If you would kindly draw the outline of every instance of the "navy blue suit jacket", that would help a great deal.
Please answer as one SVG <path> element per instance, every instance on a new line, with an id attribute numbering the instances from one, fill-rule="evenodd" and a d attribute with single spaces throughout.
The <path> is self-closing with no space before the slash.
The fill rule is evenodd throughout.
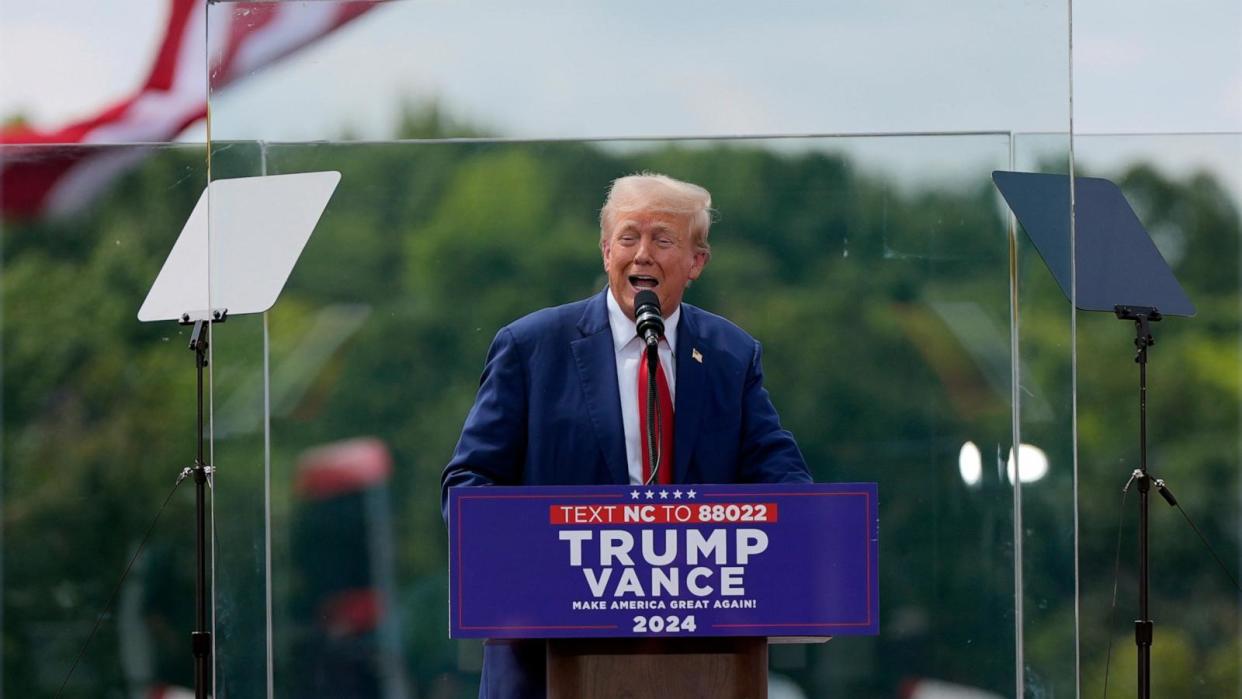
<path id="1" fill-rule="evenodd" d="M 489 351 L 479 390 L 452 458 L 442 475 L 442 496 L 447 520 L 447 489 L 459 485 L 493 485 L 627 484 L 629 480 L 613 340 L 608 320 L 605 290 L 589 299 L 532 313 L 499 330 Z M 812 482 L 806 464 L 791 434 L 784 429 L 764 387 L 759 343 L 726 319 L 683 303 L 677 335 L 674 461 L 673 481 L 684 483 Z M 544 696 L 544 657 L 542 642 L 488 643 L 480 696 L 497 698 Z"/>

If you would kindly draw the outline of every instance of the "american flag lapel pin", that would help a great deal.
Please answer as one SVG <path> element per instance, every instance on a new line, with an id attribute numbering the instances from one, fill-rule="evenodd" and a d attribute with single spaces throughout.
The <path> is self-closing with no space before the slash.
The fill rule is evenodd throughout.
<path id="1" fill-rule="evenodd" d="M 692 348 L 691 356 L 693 360 L 701 364 L 703 363 L 703 356 L 700 351 L 696 348 Z"/>

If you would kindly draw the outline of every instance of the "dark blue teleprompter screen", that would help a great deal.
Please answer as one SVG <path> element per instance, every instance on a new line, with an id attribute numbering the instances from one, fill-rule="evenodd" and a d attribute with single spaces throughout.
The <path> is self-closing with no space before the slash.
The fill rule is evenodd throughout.
<path id="1" fill-rule="evenodd" d="M 1076 177 L 1074 192 L 1077 290 L 1076 305 L 1080 310 L 1112 312 L 1117 305 L 1154 307 L 1165 315 L 1194 316 L 1195 308 L 1117 185 L 1105 179 Z M 1069 249 L 1070 231 L 1069 177 L 1065 175 L 994 171 L 993 180 L 1068 299 L 1072 298 Z"/>

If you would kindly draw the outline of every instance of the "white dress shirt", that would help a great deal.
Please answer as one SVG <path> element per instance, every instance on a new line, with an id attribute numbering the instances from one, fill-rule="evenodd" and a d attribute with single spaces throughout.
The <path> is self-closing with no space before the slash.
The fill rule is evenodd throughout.
<path id="1" fill-rule="evenodd" d="M 631 484 L 642 484 L 642 452 L 640 444 L 640 433 L 637 386 L 639 365 L 643 355 L 643 343 L 637 335 L 636 322 L 626 317 L 610 290 L 606 295 L 609 323 L 613 338 L 621 409 L 624 431 L 629 480 Z M 670 398 L 675 406 L 676 390 L 675 350 L 678 323 L 680 318 L 680 307 L 665 320 L 664 340 L 659 344 L 659 357 L 669 386 Z"/>

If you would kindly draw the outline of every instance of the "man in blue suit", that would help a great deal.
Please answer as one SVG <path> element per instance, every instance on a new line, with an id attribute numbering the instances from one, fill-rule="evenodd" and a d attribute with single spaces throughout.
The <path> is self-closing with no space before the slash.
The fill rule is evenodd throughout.
<path id="1" fill-rule="evenodd" d="M 809 472 L 791 433 L 783 429 L 763 383 L 759 343 L 731 322 L 681 301 L 687 286 L 699 277 L 710 258 L 708 235 L 712 214 L 710 194 L 701 187 L 664 176 L 644 173 L 615 180 L 601 213 L 601 250 L 609 288 L 590 298 L 530 314 L 501 329 L 490 347 L 476 399 L 442 479 L 444 503 L 450 486 L 640 483 L 644 477 L 639 421 L 638 372 L 643 346 L 636 333 L 634 301 L 637 292 L 648 288 L 657 294 L 667 330 L 658 350 L 673 407 L 672 483 L 811 482 Z M 535 641 L 486 644 L 481 698 L 540 697 L 545 694 L 545 643 Z"/>

